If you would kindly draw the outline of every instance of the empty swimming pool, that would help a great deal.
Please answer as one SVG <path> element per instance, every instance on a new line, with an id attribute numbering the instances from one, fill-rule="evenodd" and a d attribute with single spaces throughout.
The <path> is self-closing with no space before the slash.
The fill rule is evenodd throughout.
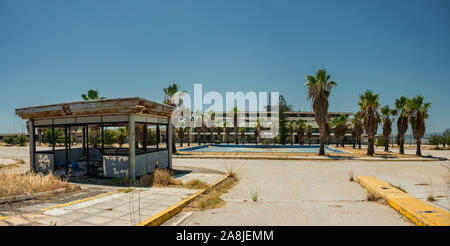
<path id="1" fill-rule="evenodd" d="M 227 145 L 223 144 L 210 144 L 208 145 L 204 145 L 179 149 L 179 151 L 184 152 L 231 152 L 254 153 L 319 153 L 319 145 L 241 145 L 231 144 Z M 347 153 L 344 151 L 342 151 L 329 146 L 325 146 L 325 153 Z"/>

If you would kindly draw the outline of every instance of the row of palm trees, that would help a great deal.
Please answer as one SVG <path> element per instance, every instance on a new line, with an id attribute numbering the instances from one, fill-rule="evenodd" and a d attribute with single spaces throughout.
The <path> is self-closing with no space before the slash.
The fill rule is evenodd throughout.
<path id="1" fill-rule="evenodd" d="M 399 154 L 404 154 L 404 136 L 410 124 L 417 146 L 416 155 L 421 157 L 421 140 L 425 132 L 425 121 L 428 117 L 428 113 L 431 103 L 424 103 L 424 96 L 417 96 L 410 99 L 404 96 L 395 100 L 395 108 L 390 108 L 388 105 L 381 107 L 379 101 L 379 94 L 374 94 L 371 90 L 367 90 L 364 94 L 360 95 L 359 106 L 359 111 L 355 113 L 351 125 L 346 124 L 348 119 L 344 116 L 340 116 L 329 122 L 328 115 L 328 99 L 333 88 L 338 84 L 331 80 L 331 75 L 329 75 L 325 69 L 320 69 L 313 75 L 304 76 L 308 82 L 304 83 L 308 90 L 307 96 L 312 102 L 316 122 L 319 126 L 320 134 L 320 146 L 319 155 L 325 155 L 324 146 L 332 128 L 337 139 L 341 139 L 342 147 L 344 144 L 343 139 L 345 135 L 345 131 L 350 127 L 354 149 L 357 143 L 361 149 L 361 135 L 365 132 L 368 137 L 368 145 L 367 154 L 373 156 L 375 153 L 374 147 L 378 126 L 382 123 L 385 151 L 389 151 L 389 137 L 392 132 L 392 125 L 394 120 L 394 116 L 398 115 L 397 122 L 399 149 Z"/>

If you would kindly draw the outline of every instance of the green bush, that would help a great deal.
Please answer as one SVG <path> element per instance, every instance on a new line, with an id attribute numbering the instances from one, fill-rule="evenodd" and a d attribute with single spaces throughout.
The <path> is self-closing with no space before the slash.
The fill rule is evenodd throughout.
<path id="1" fill-rule="evenodd" d="M 28 141 L 28 137 L 24 135 L 19 135 L 16 139 L 16 144 L 17 144 L 21 146 L 25 146 Z"/>
<path id="2" fill-rule="evenodd" d="M 384 146 L 385 146 L 385 142 L 383 137 L 381 137 L 377 139 L 376 144 L 377 147 Z"/>
<path id="3" fill-rule="evenodd" d="M 12 145 L 16 144 L 16 138 L 12 136 L 9 136 L 5 137 L 3 141 L 8 145 Z"/>
<path id="4" fill-rule="evenodd" d="M 434 136 L 430 136 L 430 139 L 428 141 L 430 145 L 434 145 L 438 146 L 439 144 L 443 143 L 443 139 L 444 140 L 441 136 L 432 135 Z"/>

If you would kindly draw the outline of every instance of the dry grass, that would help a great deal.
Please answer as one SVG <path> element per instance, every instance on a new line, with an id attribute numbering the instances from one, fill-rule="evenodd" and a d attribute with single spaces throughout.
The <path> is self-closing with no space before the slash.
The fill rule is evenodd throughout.
<path id="1" fill-rule="evenodd" d="M 210 187 L 208 183 L 201 181 L 198 179 L 194 179 L 183 185 L 185 188 L 194 189 L 210 189 Z"/>
<path id="2" fill-rule="evenodd" d="M 17 174 L 9 173 L 0 174 L 0 197 L 12 196 L 29 194 L 42 192 L 65 188 L 69 191 L 79 190 L 78 186 L 72 184 L 68 184 L 67 181 L 53 175 L 52 173 L 45 175 L 38 173 Z"/>
<path id="3" fill-rule="evenodd" d="M 112 180 L 111 183 L 116 185 L 125 186 L 134 186 L 149 187 L 156 186 L 154 187 L 175 186 L 181 186 L 183 182 L 172 177 L 170 171 L 163 169 L 155 169 L 154 173 L 147 174 L 142 176 L 138 179 L 134 181 L 128 178 L 129 177 L 123 178 L 117 178 Z"/>
<path id="4" fill-rule="evenodd" d="M 382 200 L 382 197 L 379 196 L 374 193 L 373 193 L 369 191 L 368 190 L 366 200 L 372 202 L 378 202 Z"/>
<path id="5" fill-rule="evenodd" d="M 226 171 L 226 173 L 227 177 L 231 178 L 237 181 L 239 181 L 238 174 L 239 169 L 234 168 L 231 164 L 225 167 Z"/>
<path id="6" fill-rule="evenodd" d="M 171 174 L 168 170 L 162 169 L 156 169 L 153 173 L 153 186 L 177 186 L 182 185 L 182 181 L 178 180 L 177 180 L 171 176 Z"/>
<path id="7" fill-rule="evenodd" d="M 235 186 L 238 181 L 237 177 L 229 177 L 221 183 L 213 188 L 207 189 L 206 193 L 201 195 L 187 206 L 184 210 L 189 211 L 202 210 L 209 209 L 218 208 L 224 205 L 225 202 L 221 199 L 221 195 L 228 192 L 231 188 Z"/>

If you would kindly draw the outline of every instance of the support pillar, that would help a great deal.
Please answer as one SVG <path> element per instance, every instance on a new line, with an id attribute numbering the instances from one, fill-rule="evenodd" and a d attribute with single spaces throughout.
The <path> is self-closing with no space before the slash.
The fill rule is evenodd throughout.
<path id="1" fill-rule="evenodd" d="M 29 136 L 29 142 L 30 160 L 30 170 L 31 172 L 34 171 L 35 153 L 35 139 L 34 124 L 34 120 L 29 120 L 28 122 Z"/>
<path id="2" fill-rule="evenodd" d="M 135 121 L 136 117 L 135 114 L 130 114 L 129 117 L 129 177 L 130 179 L 134 179 L 136 178 L 135 174 L 135 163 L 136 157 L 135 159 L 136 151 L 136 125 Z"/>
<path id="3" fill-rule="evenodd" d="M 172 136 L 172 123 L 170 117 L 168 120 L 168 125 L 167 129 L 168 133 L 167 141 L 168 153 L 168 169 L 171 170 L 172 170 Z"/>

